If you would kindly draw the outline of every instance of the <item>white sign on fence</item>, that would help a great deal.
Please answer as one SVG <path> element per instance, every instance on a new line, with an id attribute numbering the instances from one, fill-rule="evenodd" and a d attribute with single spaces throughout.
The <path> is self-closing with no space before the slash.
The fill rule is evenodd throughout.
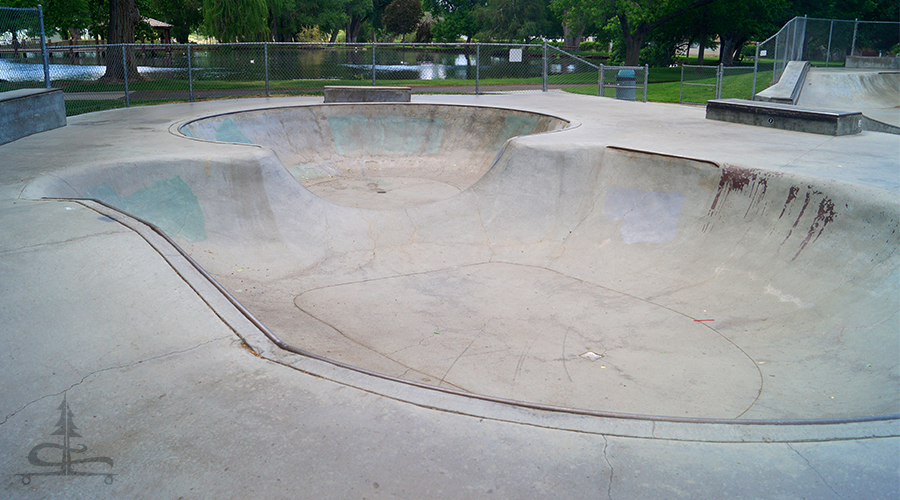
<path id="1" fill-rule="evenodd" d="M 511 50 L 510 48 L 509 58 L 509 62 L 521 62 L 522 60 L 522 49 L 520 48 L 512 48 Z"/>

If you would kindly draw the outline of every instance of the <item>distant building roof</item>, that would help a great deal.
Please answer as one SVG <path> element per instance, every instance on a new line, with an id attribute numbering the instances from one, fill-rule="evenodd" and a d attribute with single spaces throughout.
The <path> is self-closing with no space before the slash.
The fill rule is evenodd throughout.
<path id="1" fill-rule="evenodd" d="M 171 28 L 174 26 L 168 23 L 147 17 L 142 16 L 142 20 L 148 23 L 154 29 L 158 28 L 163 29 L 167 28 Z"/>

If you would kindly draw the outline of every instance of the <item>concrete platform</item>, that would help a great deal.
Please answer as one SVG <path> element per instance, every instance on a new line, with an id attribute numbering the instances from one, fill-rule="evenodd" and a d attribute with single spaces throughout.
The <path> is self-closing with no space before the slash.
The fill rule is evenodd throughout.
<path id="1" fill-rule="evenodd" d="M 411 98 L 411 87 L 367 86 L 324 86 L 324 103 L 355 102 L 410 102 Z"/>
<path id="2" fill-rule="evenodd" d="M 67 127 L 0 146 L 10 165 L 0 171 L 0 215 L 7 230 L 0 239 L 0 317 L 4 346 L 0 461 L 9 476 L 3 491 L 10 497 L 137 498 L 151 496 L 338 498 L 658 498 L 739 497 L 894 498 L 900 493 L 900 350 L 898 346 L 900 137 L 869 132 L 833 137 L 707 121 L 698 108 L 553 94 L 419 97 L 381 120 L 385 140 L 401 128 L 383 125 L 425 117 L 447 149 L 421 170 L 459 184 L 459 194 L 367 193 L 369 208 L 354 207 L 353 197 L 312 192 L 300 172 L 336 172 L 358 184 L 420 180 L 401 164 L 419 155 L 361 155 L 329 147 L 339 135 L 324 113 L 309 112 L 298 136 L 239 112 L 275 107 L 293 117 L 318 104 L 315 98 L 255 99 L 133 108 L 73 117 Z M 499 125 L 510 116 L 551 116 L 569 123 L 566 128 L 508 139 L 480 177 L 458 167 L 447 106 L 486 107 Z M 224 135 L 249 141 L 212 142 L 181 133 L 193 119 L 230 114 Z M 289 142 L 309 141 L 309 157 L 290 156 Z M 214 139 L 225 121 L 207 122 Z"/>
<path id="3" fill-rule="evenodd" d="M 706 118 L 714 120 L 809 133 L 839 136 L 859 133 L 862 129 L 862 112 L 814 109 L 773 102 L 762 102 L 739 99 L 708 100 L 706 108 Z"/>
<path id="4" fill-rule="evenodd" d="M 66 126 L 66 115 L 62 91 L 58 89 L 21 89 L 12 91 L 0 92 L 0 145 L 8 143 L 29 135 Z"/>

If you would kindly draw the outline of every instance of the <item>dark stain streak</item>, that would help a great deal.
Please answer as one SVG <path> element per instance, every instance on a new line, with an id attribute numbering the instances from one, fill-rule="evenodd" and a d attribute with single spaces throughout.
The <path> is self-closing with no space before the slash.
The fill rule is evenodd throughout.
<path id="1" fill-rule="evenodd" d="M 767 185 L 768 179 L 764 177 L 759 178 L 757 184 L 753 188 L 750 196 L 752 200 L 744 214 L 745 219 L 749 214 L 750 210 L 760 202 L 765 195 L 768 186 Z"/>
<path id="2" fill-rule="evenodd" d="M 825 198 L 819 204 L 818 212 L 810 227 L 807 235 L 801 244 L 797 253 L 792 260 L 795 260 L 805 248 L 810 241 L 816 241 L 823 232 L 826 226 L 833 221 L 837 214 L 832 200 Z M 822 194 L 817 192 L 815 194 Z"/>
<path id="3" fill-rule="evenodd" d="M 788 206 L 796 198 L 799 191 L 799 187 L 792 186 L 789 191 L 788 197 L 784 204 L 781 214 L 780 213 L 779 218 L 783 217 Z"/>
<path id="4" fill-rule="evenodd" d="M 744 191 L 748 186 L 752 186 L 749 196 L 751 200 L 743 217 L 748 216 L 751 209 L 759 204 L 766 192 L 768 179 L 765 173 L 734 166 L 723 166 L 716 194 L 712 202 L 708 214 L 709 218 L 714 216 L 717 209 L 724 205 L 730 192 L 735 191 Z M 707 232 L 712 226 L 711 220 L 704 225 L 702 232 Z"/>

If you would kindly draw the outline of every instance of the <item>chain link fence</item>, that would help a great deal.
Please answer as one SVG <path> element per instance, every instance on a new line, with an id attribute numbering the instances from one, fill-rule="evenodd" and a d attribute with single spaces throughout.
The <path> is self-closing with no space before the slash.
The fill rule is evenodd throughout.
<path id="1" fill-rule="evenodd" d="M 44 31 L 42 7 L 35 8 L 22 8 L 0 7 L 0 92 L 24 88 L 50 87 L 48 60 Z"/>
<path id="2" fill-rule="evenodd" d="M 753 76 L 753 66 L 727 66 L 721 65 L 713 66 L 681 65 L 681 80 L 679 92 L 679 103 L 686 103 L 705 104 L 708 100 L 729 98 L 752 99 L 753 94 L 748 84 Z"/>
<path id="3" fill-rule="evenodd" d="M 789 61 L 810 61 L 811 65 L 825 67 L 839 67 L 848 65 L 848 56 L 897 56 L 897 52 L 900 47 L 900 22 L 843 20 L 796 17 L 790 21 L 776 34 L 756 46 L 753 92 L 755 94 L 778 81 Z"/>
<path id="4" fill-rule="evenodd" d="M 562 90 L 646 101 L 647 68 L 603 67 L 546 44 L 388 44 L 265 43 L 88 45 L 65 42 L 48 48 L 49 60 L 47 79 L 53 87 L 63 90 L 69 115 L 119 107 L 233 97 L 264 96 L 321 95 L 325 85 L 394 85 L 413 86 L 419 92 L 476 94 Z M 30 55 L 26 58 L 3 59 L 3 79 L 15 88 L 42 86 L 40 60 Z"/>

